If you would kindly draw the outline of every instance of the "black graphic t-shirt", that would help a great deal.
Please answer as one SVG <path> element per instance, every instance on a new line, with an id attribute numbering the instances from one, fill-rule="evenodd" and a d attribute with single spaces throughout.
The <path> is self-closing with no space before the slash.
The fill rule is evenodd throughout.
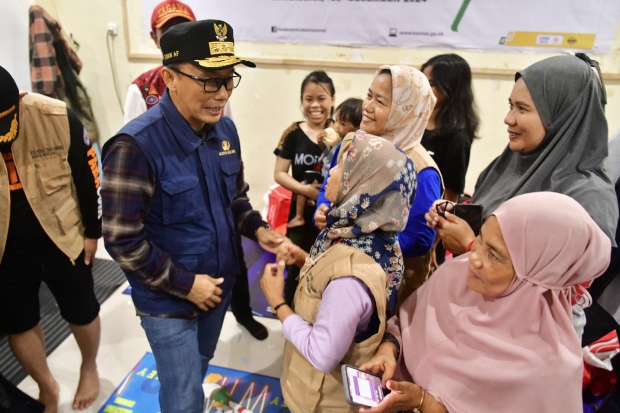
<path id="1" fill-rule="evenodd" d="M 292 175 L 298 182 L 302 182 L 306 171 L 316 171 L 320 172 L 322 165 L 320 158 L 323 152 L 318 144 L 314 143 L 303 131 L 299 126 L 301 122 L 295 122 L 284 133 L 280 142 L 274 153 L 278 156 L 292 161 Z"/>
<path id="2" fill-rule="evenodd" d="M 285 131 L 274 153 L 284 159 L 291 160 L 292 177 L 299 182 L 304 182 L 305 171 L 321 171 L 322 165 L 320 158 L 323 152 L 318 144 L 314 143 L 303 131 L 299 126 L 301 122 L 295 122 Z M 295 205 L 295 198 L 294 196 L 291 205 L 291 214 L 289 218 L 294 217 Z M 311 218 L 314 211 L 314 207 L 307 207 L 306 214 Z M 308 221 L 308 216 L 305 220 Z"/>

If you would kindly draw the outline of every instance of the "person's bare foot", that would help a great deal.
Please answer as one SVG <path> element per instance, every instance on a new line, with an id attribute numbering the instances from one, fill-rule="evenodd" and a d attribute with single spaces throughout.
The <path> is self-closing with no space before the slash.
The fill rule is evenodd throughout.
<path id="1" fill-rule="evenodd" d="M 287 228 L 293 228 L 302 226 L 305 224 L 305 220 L 302 217 L 296 216 L 287 224 Z"/>
<path id="2" fill-rule="evenodd" d="M 55 380 L 48 386 L 44 387 L 40 386 L 39 400 L 45 407 L 44 413 L 58 413 L 58 408 L 60 388 L 57 382 Z"/>
<path id="3" fill-rule="evenodd" d="M 87 368 L 83 366 L 81 369 L 80 378 L 73 404 L 73 410 L 82 410 L 87 408 L 92 405 L 97 398 L 100 390 L 99 379 L 98 373 L 96 367 Z"/>

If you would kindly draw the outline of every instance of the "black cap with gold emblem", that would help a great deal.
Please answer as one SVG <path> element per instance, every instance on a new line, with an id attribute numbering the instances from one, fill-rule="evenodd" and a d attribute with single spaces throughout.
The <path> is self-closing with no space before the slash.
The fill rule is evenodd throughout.
<path id="1" fill-rule="evenodd" d="M 160 44 L 163 55 L 163 64 L 168 65 L 173 63 L 188 62 L 209 70 L 219 70 L 241 64 L 251 67 L 257 67 L 254 63 L 234 55 L 234 45 L 233 28 L 226 22 L 219 20 L 199 20 L 201 21 L 182 23 L 174 26 L 165 33 L 160 40 Z"/>
<path id="2" fill-rule="evenodd" d="M 7 70 L 0 66 L 0 149 L 7 149 L 18 136 L 19 108 L 19 90 L 13 78 Z"/>

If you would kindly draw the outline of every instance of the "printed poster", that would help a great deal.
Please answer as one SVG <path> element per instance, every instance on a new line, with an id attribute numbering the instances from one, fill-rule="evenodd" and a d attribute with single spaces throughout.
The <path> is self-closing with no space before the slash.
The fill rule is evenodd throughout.
<path id="1" fill-rule="evenodd" d="M 214 366 L 209 367 L 203 383 L 203 389 L 205 393 L 205 413 L 277 413 L 289 411 L 284 404 L 279 379 L 258 374 Z M 136 365 L 101 408 L 98 413 L 160 413 L 158 397 L 160 385 L 158 379 L 155 360 L 152 353 L 147 352 L 140 362 Z"/>

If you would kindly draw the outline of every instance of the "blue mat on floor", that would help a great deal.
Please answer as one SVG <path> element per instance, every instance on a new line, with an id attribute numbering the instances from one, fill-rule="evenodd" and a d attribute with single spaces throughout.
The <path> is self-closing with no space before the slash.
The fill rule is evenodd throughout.
<path id="1" fill-rule="evenodd" d="M 289 412 L 283 404 L 283 399 L 279 379 L 258 374 L 214 366 L 210 366 L 204 379 L 204 383 L 211 383 L 202 387 L 208 388 L 215 387 L 215 384 L 225 387 L 232 397 L 230 405 L 238 405 L 235 410 L 222 406 L 208 397 L 205 402 L 205 413 L 221 413 L 243 411 L 247 413 L 276 413 Z M 155 359 L 152 353 L 148 352 L 127 376 L 98 412 L 101 413 L 156 413 L 160 411 L 158 399 L 160 386 L 157 374 Z M 251 411 L 240 409 L 238 406 L 242 406 Z"/>

